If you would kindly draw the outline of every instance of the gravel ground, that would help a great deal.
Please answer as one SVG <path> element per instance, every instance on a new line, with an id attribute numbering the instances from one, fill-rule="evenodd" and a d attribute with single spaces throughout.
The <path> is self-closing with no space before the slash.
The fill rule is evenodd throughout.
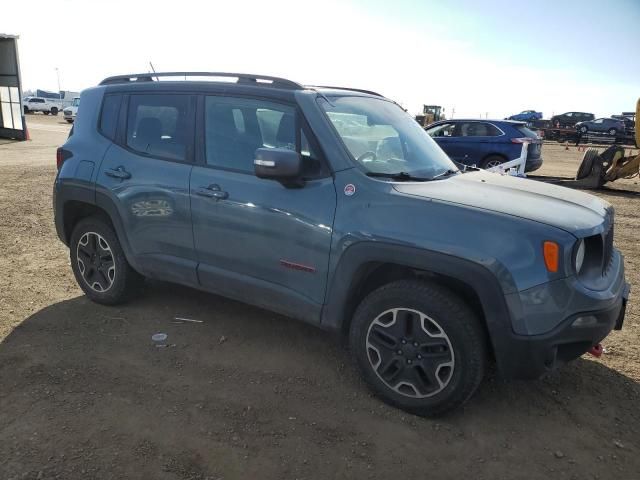
<path id="1" fill-rule="evenodd" d="M 506 382 L 490 376 L 467 407 L 445 418 L 430 420 L 408 415 L 372 398 L 359 379 L 339 339 L 311 327 L 265 311 L 211 295 L 161 283 L 149 283 L 141 297 L 119 308 L 98 306 L 86 300 L 73 280 L 65 247 L 57 240 L 52 221 L 51 190 L 55 172 L 55 147 L 63 142 L 69 128 L 61 117 L 28 116 L 32 141 L 20 143 L 0 141 L 0 347 L 0 479 L 172 479 L 195 480 L 227 478 L 419 478 L 530 479 L 534 478 L 637 479 L 640 471 L 640 414 L 637 408 L 640 397 L 640 312 L 637 289 L 633 289 L 624 329 L 605 339 L 606 352 L 599 361 L 586 356 L 537 382 Z M 640 285 L 640 187 L 637 179 L 614 183 L 616 190 L 596 193 L 616 207 L 616 243 L 626 256 L 627 278 L 634 285 Z M 582 154 L 557 144 L 545 144 L 542 174 L 572 176 Z M 155 348 L 149 338 L 155 332 L 166 332 L 171 347 Z M 171 323 L 175 316 L 199 319 L 202 323 Z"/>

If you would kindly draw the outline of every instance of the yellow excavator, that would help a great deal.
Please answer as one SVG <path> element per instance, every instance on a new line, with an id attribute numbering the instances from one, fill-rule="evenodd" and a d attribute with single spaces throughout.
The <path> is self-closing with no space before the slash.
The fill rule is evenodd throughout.
<path id="1" fill-rule="evenodd" d="M 629 156 L 625 157 L 625 148 L 613 145 L 601 153 L 596 149 L 590 149 L 586 151 L 584 155 L 575 179 L 574 186 L 586 188 L 600 188 L 607 182 L 612 182 L 618 179 L 625 178 L 632 178 L 639 175 L 640 169 L 640 154 L 633 156 Z M 636 123 L 635 138 L 636 147 L 640 147 L 640 130 Z M 636 106 L 636 121 L 637 123 L 640 119 L 640 99 L 638 99 Z"/>
<path id="2" fill-rule="evenodd" d="M 415 118 L 418 123 L 423 127 L 425 127 L 433 122 L 445 119 L 444 113 L 444 108 L 440 106 L 434 105 L 423 105 L 423 111 L 422 115 L 417 115 Z"/>

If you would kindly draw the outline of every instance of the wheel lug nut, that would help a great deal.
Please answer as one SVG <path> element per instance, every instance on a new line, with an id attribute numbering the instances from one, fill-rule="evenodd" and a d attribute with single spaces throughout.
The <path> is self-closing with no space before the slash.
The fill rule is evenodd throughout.
<path id="1" fill-rule="evenodd" d="M 408 359 L 407 360 L 407 364 L 411 364 L 412 362 L 412 360 Z"/>
<path id="2" fill-rule="evenodd" d="M 418 347 L 418 343 L 416 342 L 414 342 L 413 345 L 414 347 Z"/>
<path id="3" fill-rule="evenodd" d="M 422 357 L 419 353 L 417 356 L 417 359 L 422 359 Z"/>
<path id="4" fill-rule="evenodd" d="M 403 351 L 402 350 L 398 350 L 397 353 L 398 355 L 402 355 L 403 353 Z"/>
<path id="5" fill-rule="evenodd" d="M 401 342 L 402 344 L 406 344 L 408 342 L 404 339 L 402 339 Z"/>

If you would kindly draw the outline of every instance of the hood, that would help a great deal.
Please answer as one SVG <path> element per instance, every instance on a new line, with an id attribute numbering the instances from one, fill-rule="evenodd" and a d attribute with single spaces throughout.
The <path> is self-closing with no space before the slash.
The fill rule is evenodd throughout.
<path id="1" fill-rule="evenodd" d="M 394 187 L 399 193 L 459 204 L 527 219 L 562 229 L 579 237 L 594 234 L 604 222 L 611 210 L 611 205 L 595 196 L 571 189 L 542 182 L 482 171 L 459 174 L 442 180 L 420 183 L 395 183 Z"/>

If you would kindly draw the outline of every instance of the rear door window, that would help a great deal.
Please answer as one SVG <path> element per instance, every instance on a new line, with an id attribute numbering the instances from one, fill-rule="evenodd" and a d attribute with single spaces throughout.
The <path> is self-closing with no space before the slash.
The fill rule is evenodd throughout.
<path id="1" fill-rule="evenodd" d="M 463 137 L 490 137 L 499 136 L 503 133 L 496 127 L 492 124 L 485 122 L 464 122 L 460 124 L 460 131 L 459 135 Z"/>
<path id="2" fill-rule="evenodd" d="M 127 116 L 126 145 L 137 153 L 169 160 L 183 161 L 187 160 L 187 149 L 193 138 L 192 122 L 193 118 L 192 99 L 191 95 L 167 94 L 169 95 L 143 94 L 130 96 Z"/>

